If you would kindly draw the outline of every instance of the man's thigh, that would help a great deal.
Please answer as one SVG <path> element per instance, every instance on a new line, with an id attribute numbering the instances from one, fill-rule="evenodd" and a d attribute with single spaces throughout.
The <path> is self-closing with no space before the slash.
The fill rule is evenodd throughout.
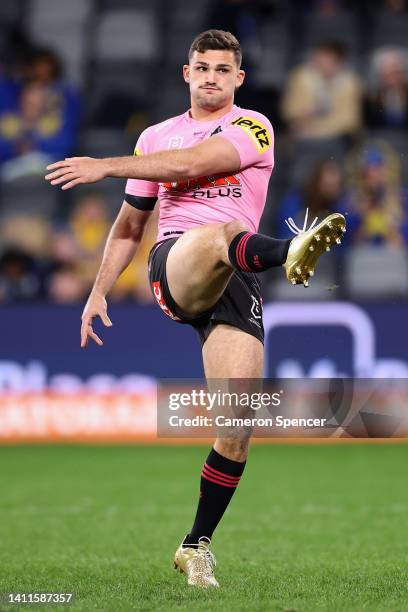
<path id="1" fill-rule="evenodd" d="M 225 257 L 225 238 L 222 224 L 210 224 L 189 230 L 182 235 L 171 248 L 168 255 L 166 265 L 166 274 L 170 293 L 177 304 L 187 315 L 196 315 L 209 309 L 216 303 L 223 293 L 234 270 L 221 259 Z"/>
<path id="2" fill-rule="evenodd" d="M 258 338 L 231 325 L 217 324 L 211 332 L 203 346 L 202 351 L 205 375 L 207 379 L 228 379 L 232 378 L 239 379 L 261 379 L 263 374 L 264 350 L 262 342 Z"/>

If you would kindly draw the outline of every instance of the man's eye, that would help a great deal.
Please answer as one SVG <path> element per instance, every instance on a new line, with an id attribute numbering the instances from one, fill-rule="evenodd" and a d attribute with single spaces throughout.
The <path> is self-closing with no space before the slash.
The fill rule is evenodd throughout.
<path id="1" fill-rule="evenodd" d="M 203 66 L 201 66 L 196 69 L 199 71 L 204 71 L 207 69 Z"/>

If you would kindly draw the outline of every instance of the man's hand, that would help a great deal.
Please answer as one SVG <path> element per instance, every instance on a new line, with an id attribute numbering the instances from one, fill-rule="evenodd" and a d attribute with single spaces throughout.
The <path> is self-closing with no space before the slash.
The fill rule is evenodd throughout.
<path id="1" fill-rule="evenodd" d="M 56 162 L 47 166 L 47 170 L 54 170 L 45 176 L 45 179 L 53 185 L 57 185 L 65 183 L 62 187 L 63 190 L 69 189 L 79 184 L 98 182 L 108 176 L 107 160 L 87 157 L 75 157 L 71 158 L 67 158 L 63 161 Z"/>
<path id="2" fill-rule="evenodd" d="M 111 327 L 112 323 L 107 314 L 107 303 L 105 297 L 96 293 L 91 293 L 86 304 L 82 315 L 81 336 L 81 348 L 86 348 L 89 338 L 95 341 L 99 346 L 103 346 L 103 342 L 93 330 L 92 325 L 92 321 L 95 316 L 99 316 L 106 327 Z"/>

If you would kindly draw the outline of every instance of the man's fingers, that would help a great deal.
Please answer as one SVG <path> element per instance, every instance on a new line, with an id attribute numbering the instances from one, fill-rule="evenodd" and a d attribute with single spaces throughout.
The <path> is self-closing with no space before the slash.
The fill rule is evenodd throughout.
<path id="1" fill-rule="evenodd" d="M 47 170 L 53 170 L 64 167 L 65 166 L 69 166 L 72 161 L 74 161 L 84 159 L 88 159 L 85 157 L 68 157 L 63 160 L 58 161 L 48 165 L 46 167 Z"/>
<path id="2" fill-rule="evenodd" d="M 108 313 L 101 313 L 100 316 L 105 326 L 109 327 L 113 325 L 113 324 L 108 315 L 106 314 Z"/>
<path id="3" fill-rule="evenodd" d="M 58 185 L 67 181 L 79 178 L 78 174 L 74 174 L 76 173 L 72 172 L 68 172 L 62 176 L 51 181 L 51 185 Z"/>
<path id="4" fill-rule="evenodd" d="M 88 335 L 87 330 L 88 332 L 88 327 L 92 327 L 91 326 L 90 322 L 86 321 L 87 322 L 83 321 L 81 327 L 81 333 L 80 331 L 81 337 L 81 348 L 86 347 L 88 342 Z"/>
<path id="5" fill-rule="evenodd" d="M 87 181 L 82 177 L 78 178 L 74 179 L 76 180 L 72 180 L 68 183 L 62 186 L 61 190 L 66 190 L 71 188 L 79 184 L 86 183 L 86 182 L 90 182 L 92 181 Z"/>
<path id="6" fill-rule="evenodd" d="M 73 172 L 73 170 L 67 163 L 67 165 L 53 172 L 46 175 L 45 178 L 47 180 L 53 180 L 57 178 L 58 178 L 64 174 L 69 171 Z"/>
<path id="7" fill-rule="evenodd" d="M 88 336 L 94 340 L 99 346 L 103 346 L 103 342 L 95 332 L 94 333 L 91 327 L 89 330 L 88 328 Z"/>
<path id="8" fill-rule="evenodd" d="M 67 172 L 67 174 L 65 174 L 58 179 L 51 181 L 51 185 L 61 185 L 61 183 L 65 183 L 68 181 L 72 181 L 80 178 L 78 174 L 76 174 L 73 172 Z"/>
<path id="9" fill-rule="evenodd" d="M 101 346 L 103 345 L 103 341 L 101 339 L 93 330 L 91 325 L 83 325 L 81 328 L 81 348 L 85 348 L 87 346 L 89 338 L 90 338 L 95 341 L 95 343 Z"/>
<path id="10" fill-rule="evenodd" d="M 46 168 L 48 170 L 53 170 L 64 167 L 64 166 L 68 165 L 66 160 L 62 160 L 64 161 L 59 161 L 48 165 Z"/>
<path id="11" fill-rule="evenodd" d="M 83 348 L 87 346 L 89 338 L 95 341 L 95 343 L 102 347 L 103 342 L 99 336 L 93 331 L 92 324 L 93 319 L 96 315 L 100 317 L 105 326 L 110 327 L 113 325 L 107 313 L 102 311 L 103 312 L 95 312 L 91 317 L 89 314 L 83 315 L 83 318 L 81 326 L 81 347 Z"/>

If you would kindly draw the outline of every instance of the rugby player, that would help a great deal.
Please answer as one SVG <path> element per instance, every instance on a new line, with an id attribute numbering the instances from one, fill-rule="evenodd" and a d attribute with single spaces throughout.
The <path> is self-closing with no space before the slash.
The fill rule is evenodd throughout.
<path id="1" fill-rule="evenodd" d="M 92 320 L 98 315 L 106 326 L 112 325 L 107 313 L 106 296 L 120 274 L 132 260 L 156 201 L 160 206 L 158 238 L 149 256 L 149 278 L 155 298 L 165 314 L 175 321 L 192 325 L 201 338 L 204 369 L 207 379 L 261 379 L 263 372 L 263 343 L 262 302 L 257 274 L 272 267 L 283 266 L 290 283 L 307 285 L 319 256 L 340 240 L 345 228 L 345 218 L 334 213 L 318 224 L 316 218 L 310 227 L 298 228 L 291 218 L 288 223 L 295 235 L 291 240 L 279 240 L 257 233 L 274 163 L 272 126 L 266 117 L 257 112 L 234 105 L 234 93 L 243 83 L 245 74 L 241 67 L 242 54 L 239 42 L 229 31 L 209 30 L 198 35 L 191 45 L 188 64 L 183 66 L 183 76 L 190 89 L 191 107 L 187 112 L 146 129 L 139 138 L 134 156 L 108 159 L 71 158 L 49 165 L 46 180 L 65 189 L 111 177 L 127 178 L 124 201 L 108 237 L 101 266 L 82 316 L 81 346 L 85 347 L 90 337 L 100 346 L 103 342 L 92 329 Z M 211 538 L 237 487 L 244 470 L 250 435 L 244 434 L 216 438 L 202 471 L 198 506 L 193 526 L 176 551 L 175 567 L 186 574 L 188 584 L 202 587 L 219 586 L 214 574 L 215 558 L 210 550 Z"/>

